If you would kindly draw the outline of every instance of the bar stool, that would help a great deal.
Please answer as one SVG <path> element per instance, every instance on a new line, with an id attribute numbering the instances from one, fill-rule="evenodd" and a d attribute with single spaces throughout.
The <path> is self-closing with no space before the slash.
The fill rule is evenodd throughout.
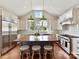
<path id="1" fill-rule="evenodd" d="M 39 54 L 39 59 L 41 59 L 41 52 L 40 54 L 41 47 L 39 45 L 36 45 L 32 46 L 32 59 L 33 59 L 35 54 Z"/>
<path id="2" fill-rule="evenodd" d="M 24 45 L 20 47 L 20 52 L 21 50 L 20 56 L 21 54 L 21 59 L 23 59 L 23 55 L 26 54 L 27 55 L 27 59 L 28 59 L 28 58 L 30 54 L 29 50 L 29 46 L 28 45 Z"/>
<path id="3" fill-rule="evenodd" d="M 47 59 L 47 54 L 51 54 L 49 55 L 54 56 L 53 49 L 54 48 L 50 45 L 45 45 L 44 48 L 44 58 Z"/>

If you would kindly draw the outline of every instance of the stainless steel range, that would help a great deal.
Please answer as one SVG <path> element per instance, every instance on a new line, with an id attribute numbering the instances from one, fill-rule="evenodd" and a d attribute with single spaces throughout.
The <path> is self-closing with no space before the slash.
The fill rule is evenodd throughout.
<path id="1" fill-rule="evenodd" d="M 71 51 L 70 42 L 70 38 L 65 36 L 62 36 L 62 35 L 57 38 L 59 39 L 61 48 L 69 54 L 71 53 L 70 49 Z"/>

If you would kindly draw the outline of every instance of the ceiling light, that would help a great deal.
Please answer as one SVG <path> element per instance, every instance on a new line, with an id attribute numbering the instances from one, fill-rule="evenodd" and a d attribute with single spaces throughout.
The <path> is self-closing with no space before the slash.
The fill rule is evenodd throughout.
<path id="1" fill-rule="evenodd" d="M 43 15 L 41 19 L 39 20 L 47 20 L 44 16 L 44 0 L 43 1 Z"/>
<path id="2" fill-rule="evenodd" d="M 29 19 L 28 17 L 28 20 L 34 20 L 34 19 L 31 15 Z"/>
<path id="3" fill-rule="evenodd" d="M 30 18 L 27 19 L 30 20 L 34 20 L 34 19 L 31 14 Z M 32 9 L 32 0 L 31 1 L 31 11 Z"/>

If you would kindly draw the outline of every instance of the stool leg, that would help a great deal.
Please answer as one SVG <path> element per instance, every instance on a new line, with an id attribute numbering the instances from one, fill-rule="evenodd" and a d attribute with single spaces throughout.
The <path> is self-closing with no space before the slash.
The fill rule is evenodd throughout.
<path id="1" fill-rule="evenodd" d="M 27 59 L 28 59 L 28 52 L 27 54 Z"/>
<path id="2" fill-rule="evenodd" d="M 22 54 L 21 59 L 23 59 L 23 55 Z"/>
<path id="3" fill-rule="evenodd" d="M 33 59 L 34 55 L 34 50 L 32 53 L 32 59 Z"/>
<path id="4" fill-rule="evenodd" d="M 39 50 L 39 59 L 41 59 L 41 54 Z"/>
<path id="5" fill-rule="evenodd" d="M 45 52 L 45 59 L 47 59 L 47 52 Z"/>
<path id="6" fill-rule="evenodd" d="M 23 53 L 21 51 L 20 58 L 21 59 L 23 59 Z"/>
<path id="7" fill-rule="evenodd" d="M 54 57 L 54 52 L 52 52 L 52 56 Z"/>
<path id="8" fill-rule="evenodd" d="M 54 50 L 52 53 L 53 58 L 55 59 Z"/>

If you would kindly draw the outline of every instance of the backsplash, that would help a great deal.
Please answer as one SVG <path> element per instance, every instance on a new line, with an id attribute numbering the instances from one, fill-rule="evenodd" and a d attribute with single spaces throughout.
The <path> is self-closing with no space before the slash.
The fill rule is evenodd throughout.
<path id="1" fill-rule="evenodd" d="M 62 32 L 62 34 L 66 34 L 75 35 L 79 36 L 79 25 L 78 24 L 76 25 L 71 25 L 67 26 L 67 29 L 63 29 Z"/>

